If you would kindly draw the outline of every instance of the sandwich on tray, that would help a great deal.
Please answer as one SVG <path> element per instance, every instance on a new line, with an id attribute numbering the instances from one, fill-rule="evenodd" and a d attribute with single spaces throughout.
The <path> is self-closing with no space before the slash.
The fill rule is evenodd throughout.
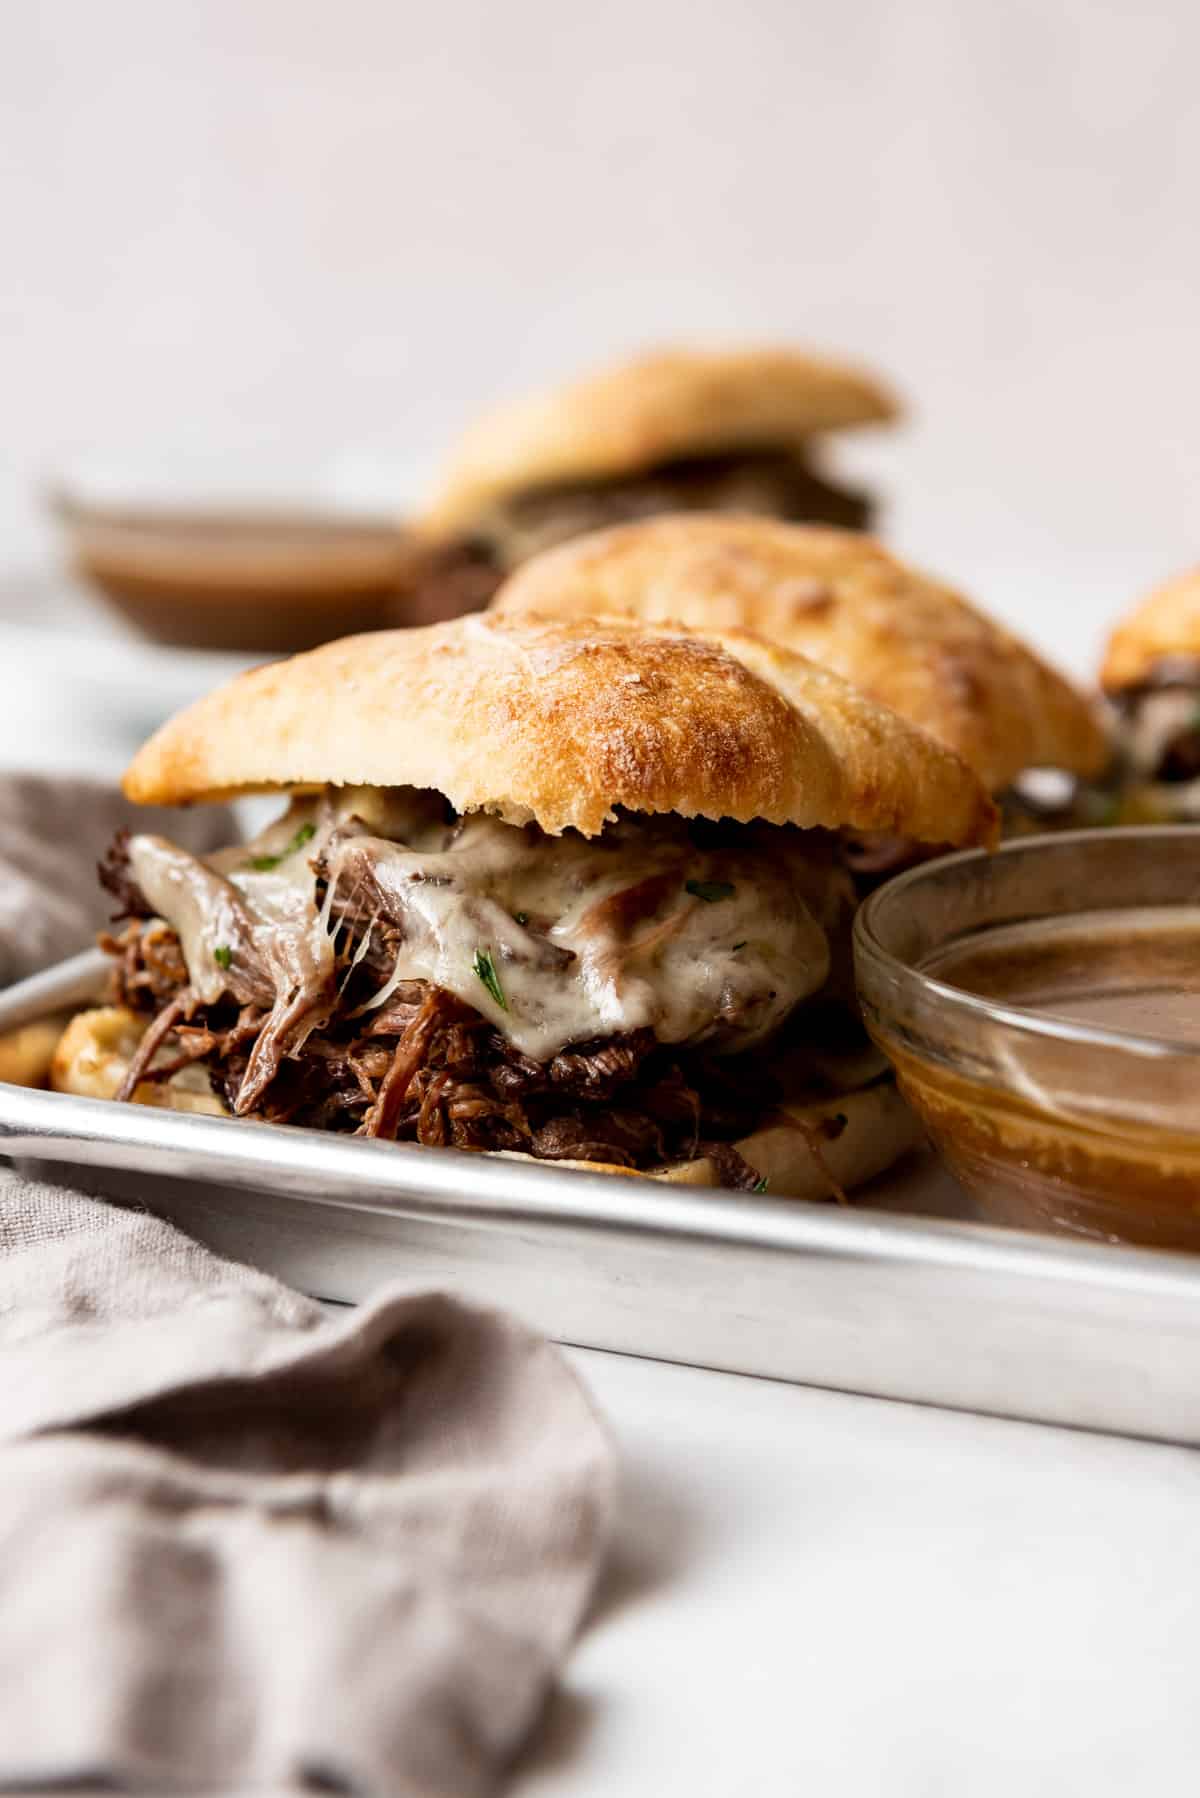
<path id="1" fill-rule="evenodd" d="M 731 510 L 866 529 L 873 509 L 867 496 L 841 486 L 821 467 L 819 444 L 830 433 L 896 418 L 898 402 L 880 381 L 858 369 L 793 348 L 677 348 L 642 354 L 569 384 L 501 407 L 466 430 L 425 513 L 415 521 L 416 535 L 404 582 L 405 620 L 428 622 L 484 606 L 503 577 L 534 554 L 591 529 L 668 511 Z"/>
<path id="2" fill-rule="evenodd" d="M 1156 589 L 1116 628 L 1109 642 L 1101 674 L 1101 685 L 1115 708 L 1122 763 L 1121 816 L 1127 822 L 1200 820 L 1200 571 L 1197 567 Z"/>
<path id="3" fill-rule="evenodd" d="M 568 618 L 599 612 L 652 622 L 670 617 L 698 630 L 748 629 L 833 669 L 878 701 L 925 729 L 968 761 L 1001 804 L 1008 830 L 1097 821 L 1109 798 L 1089 784 L 1106 770 L 1112 754 L 1097 706 L 1026 644 L 943 584 L 907 566 L 867 536 L 831 528 L 800 526 L 752 516 L 674 514 L 590 534 L 530 562 L 500 588 L 492 607 L 507 614 L 528 609 Z M 881 869 L 895 865 L 895 855 L 883 843 L 864 848 L 863 866 L 882 856 Z M 1030 770 L 1057 770 L 1066 780 L 1036 783 Z M 1051 786 L 1052 804 L 1042 801 L 1041 787 Z"/>
<path id="4" fill-rule="evenodd" d="M 499 615 L 350 638 L 247 674 L 167 723 L 134 759 L 124 786 L 134 801 L 188 803 L 249 794 L 280 794 L 283 814 L 254 841 L 199 859 L 156 834 L 119 839 L 102 872 L 126 922 L 106 943 L 113 957 L 113 1002 L 73 1018 L 58 1049 L 52 1080 L 60 1090 L 208 1110 L 373 1137 L 508 1153 L 700 1183 L 820 1197 L 876 1174 L 916 1139 L 916 1126 L 860 1030 L 850 973 L 848 929 L 856 897 L 841 848 L 847 833 L 886 832 L 940 846 L 990 842 L 995 810 L 974 773 L 952 753 L 829 672 L 747 633 L 701 633 L 631 621 Z"/>

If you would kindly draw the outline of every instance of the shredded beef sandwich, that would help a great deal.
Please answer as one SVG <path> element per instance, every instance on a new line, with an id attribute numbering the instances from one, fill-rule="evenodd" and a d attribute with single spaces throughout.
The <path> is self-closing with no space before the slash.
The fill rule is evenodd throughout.
<path id="1" fill-rule="evenodd" d="M 504 576 L 536 554 L 581 533 L 670 511 L 738 511 L 866 530 L 873 514 L 868 496 L 840 485 L 821 467 L 818 442 L 828 432 L 894 419 L 897 401 L 877 380 L 860 371 L 794 350 L 761 348 L 729 351 L 684 349 L 643 354 L 564 387 L 509 405 L 481 418 L 464 436 L 417 531 L 403 582 L 405 621 L 430 622 L 484 607 Z"/>
<path id="2" fill-rule="evenodd" d="M 1200 567 L 1179 576 L 1155 590 L 1113 631 L 1101 674 L 1102 686 L 1113 705 L 1121 755 L 1120 817 L 1127 822 L 1200 820 Z"/>
<path id="3" fill-rule="evenodd" d="M 995 812 L 977 780 L 958 758 L 825 671 L 743 633 L 699 635 L 626 621 L 554 621 L 519 615 L 352 638 L 245 676 L 170 722 L 138 755 L 124 783 L 134 800 L 201 801 L 243 792 L 280 791 L 286 809 L 255 841 L 199 859 L 159 835 L 130 835 L 115 841 L 101 872 L 117 908 L 110 1004 L 75 1018 L 62 1039 L 53 1076 L 60 1088 L 370 1136 L 816 1197 L 871 1176 L 913 1140 L 915 1127 L 862 1035 L 854 1005 L 846 934 L 856 898 L 844 855 L 845 833 L 893 831 L 928 844 L 988 841 Z"/>

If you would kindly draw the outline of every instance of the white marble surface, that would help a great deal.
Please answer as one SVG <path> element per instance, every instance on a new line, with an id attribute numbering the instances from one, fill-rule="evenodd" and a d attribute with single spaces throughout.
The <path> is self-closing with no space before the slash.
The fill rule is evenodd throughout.
<path id="1" fill-rule="evenodd" d="M 1200 1661 L 1200 1459 L 1190 1451 L 942 1412 L 581 1351 L 574 1358 L 613 1421 L 626 1461 L 626 1504 L 611 1592 L 569 1665 L 564 1689 L 517 1791 L 524 1798 L 658 1798 L 670 1792 L 701 1798 L 881 1798 L 1045 1798 L 1194 1793 L 1200 1743 L 1194 1672 Z"/>

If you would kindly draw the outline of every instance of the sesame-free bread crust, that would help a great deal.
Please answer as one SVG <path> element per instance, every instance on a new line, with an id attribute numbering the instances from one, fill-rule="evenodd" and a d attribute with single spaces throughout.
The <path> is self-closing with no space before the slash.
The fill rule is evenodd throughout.
<path id="1" fill-rule="evenodd" d="M 529 561 L 503 584 L 493 604 L 505 614 L 529 608 L 548 615 L 623 614 L 650 621 L 670 617 L 703 631 L 747 628 L 829 667 L 942 741 L 971 763 L 991 791 L 1000 792 L 1028 766 L 1053 766 L 1084 776 L 1099 772 L 1109 756 L 1105 732 L 1090 701 L 1028 646 L 947 587 L 917 572 L 862 534 L 742 515 L 666 515 L 582 537 Z M 1200 597 L 1195 618 L 1200 641 Z"/>
<path id="2" fill-rule="evenodd" d="M 309 789 L 326 785 L 406 786 L 439 791 L 460 811 L 485 810 L 517 824 L 532 820 L 553 835 L 569 827 L 594 835 L 621 809 L 902 835 L 926 843 L 955 845 L 991 841 L 995 808 L 965 762 L 828 670 L 746 632 L 695 632 L 628 619 L 551 619 L 515 612 L 462 618 L 443 625 L 356 636 L 245 674 L 169 721 L 140 751 L 125 776 L 124 791 L 137 802 L 185 803 L 256 791 Z"/>

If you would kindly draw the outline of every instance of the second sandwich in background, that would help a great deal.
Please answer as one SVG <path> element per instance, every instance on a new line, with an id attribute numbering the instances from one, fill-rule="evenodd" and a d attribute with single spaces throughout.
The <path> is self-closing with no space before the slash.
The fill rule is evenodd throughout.
<path id="1" fill-rule="evenodd" d="M 1008 827 L 1028 827 L 1035 798 L 1025 792 L 1025 777 L 1031 769 L 1057 769 L 1083 783 L 1103 773 L 1111 755 L 1106 733 L 1091 701 L 1019 639 L 947 587 L 907 566 L 867 536 L 740 515 L 668 515 L 588 535 L 528 563 L 496 594 L 494 609 L 571 616 L 609 614 L 680 623 L 698 630 L 749 629 L 835 671 L 963 756 L 1005 808 Z M 863 871 L 882 871 L 904 855 L 904 845 L 864 845 Z M 1049 822 L 1086 822 L 1077 803 L 1065 803 Z"/>
<path id="2" fill-rule="evenodd" d="M 431 622 L 485 606 L 501 580 L 532 555 L 590 530 L 667 511 L 738 511 L 866 529 L 874 509 L 868 496 L 839 484 L 821 465 L 819 442 L 834 431 L 892 421 L 900 411 L 896 399 L 877 377 L 825 357 L 782 346 L 726 349 L 679 347 L 635 356 L 568 384 L 504 405 L 480 418 L 462 437 L 425 512 L 413 519 L 414 545 L 402 582 L 400 622 Z"/>
<path id="3" fill-rule="evenodd" d="M 1153 590 L 1113 631 L 1101 670 L 1101 684 L 1115 711 L 1122 763 L 1120 817 L 1126 823 L 1200 820 L 1200 568 L 1192 569 Z"/>

